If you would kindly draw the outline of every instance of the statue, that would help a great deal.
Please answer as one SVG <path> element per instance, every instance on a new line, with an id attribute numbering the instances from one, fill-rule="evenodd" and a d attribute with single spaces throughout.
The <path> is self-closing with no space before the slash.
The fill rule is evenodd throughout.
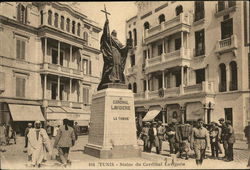
<path id="1" fill-rule="evenodd" d="M 100 10 L 106 14 L 106 21 L 104 25 L 103 32 L 100 43 L 101 45 L 100 49 L 103 55 L 104 66 L 103 67 L 102 78 L 97 90 L 101 90 L 107 88 L 107 83 L 112 83 L 125 84 L 125 77 L 123 72 L 124 72 L 128 50 L 132 45 L 132 40 L 130 39 L 127 40 L 127 45 L 123 46 L 119 40 L 117 38 L 117 33 L 114 29 L 111 34 L 110 36 L 109 25 L 109 21 L 107 17 L 107 14 L 111 15 L 106 11 L 106 7 L 105 10 Z"/>

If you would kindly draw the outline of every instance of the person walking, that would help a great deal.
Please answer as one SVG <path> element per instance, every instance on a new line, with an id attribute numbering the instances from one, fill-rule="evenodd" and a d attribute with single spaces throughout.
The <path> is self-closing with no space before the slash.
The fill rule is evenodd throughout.
<path id="1" fill-rule="evenodd" d="M 210 142 L 209 138 L 209 134 L 206 128 L 203 127 L 203 121 L 202 119 L 198 119 L 197 122 L 197 127 L 194 127 L 192 130 L 191 140 L 190 145 L 191 145 L 191 149 L 194 150 L 196 159 L 196 163 L 197 165 L 201 165 L 203 162 L 203 158 L 204 160 L 206 148 L 210 149 L 209 148 Z"/>
<path id="2" fill-rule="evenodd" d="M 34 126 L 34 128 L 30 128 L 28 134 L 27 133 L 28 141 L 28 154 L 31 158 L 32 166 L 35 167 L 37 166 L 39 169 L 41 166 L 41 164 L 44 159 L 46 159 L 46 152 L 48 152 L 50 156 L 51 154 L 52 156 L 52 150 L 50 140 L 45 129 L 41 128 L 41 122 L 39 121 L 35 121 Z"/>
<path id="3" fill-rule="evenodd" d="M 226 162 L 227 161 L 233 161 L 234 159 L 233 148 L 234 142 L 235 144 L 235 139 L 234 130 L 232 126 L 232 124 L 230 120 L 228 120 L 225 122 L 228 129 L 226 136 L 226 140 L 228 145 L 227 158 Z"/>
<path id="4" fill-rule="evenodd" d="M 159 141 L 157 133 L 157 124 L 158 123 L 154 122 L 151 124 L 151 128 L 149 129 L 149 133 L 150 149 L 150 153 L 152 149 L 152 147 L 154 147 L 155 145 L 156 149 L 156 153 L 159 154 L 160 154 L 159 147 Z"/>
<path id="5" fill-rule="evenodd" d="M 183 152 L 187 153 L 186 154 L 186 158 L 184 159 L 188 160 L 189 158 L 190 143 L 192 131 L 192 126 L 186 122 L 185 124 L 182 124 L 179 126 L 180 130 L 180 158 Z"/>
<path id="6" fill-rule="evenodd" d="M 220 139 L 220 143 L 224 144 L 223 145 L 224 151 L 224 159 L 227 159 L 228 151 L 228 144 L 226 139 L 226 135 L 228 131 L 228 129 L 225 123 L 225 122 L 224 118 L 220 118 L 219 121 L 220 125 L 221 124 L 220 128 L 221 126 L 221 132 L 219 137 Z"/>
<path id="7" fill-rule="evenodd" d="M 27 134 L 28 136 L 29 131 L 32 127 L 32 124 L 30 123 L 28 123 L 28 127 L 26 127 L 24 135 L 25 137 L 25 144 L 24 148 L 27 148 L 28 144 L 28 139 Z"/>
<path id="8" fill-rule="evenodd" d="M 67 163 L 71 164 L 71 162 L 68 158 L 70 147 L 74 146 L 76 138 L 75 137 L 74 129 L 73 128 L 69 126 L 69 122 L 70 123 L 68 119 L 63 119 L 63 126 L 60 127 L 58 131 L 56 138 L 55 136 L 54 148 L 58 148 L 59 155 L 62 162 L 62 166 L 65 167 L 67 166 Z"/>
<path id="9" fill-rule="evenodd" d="M 172 122 L 167 129 L 166 133 L 168 137 L 169 145 L 170 149 L 170 153 L 171 155 L 173 154 L 177 154 L 179 149 L 178 145 L 178 141 L 180 141 L 176 138 L 179 136 L 175 133 L 177 133 L 177 127 L 176 125 L 177 121 L 176 119 L 172 119 Z"/>
<path id="10" fill-rule="evenodd" d="M 145 122 L 141 132 L 140 135 L 140 137 L 143 141 L 143 147 L 144 145 L 143 150 L 145 152 L 149 152 L 149 132 L 150 124 L 149 122 Z"/>
<path id="11" fill-rule="evenodd" d="M 159 151 L 161 154 L 162 150 L 162 143 L 164 139 L 164 135 L 166 131 L 165 127 L 162 125 L 162 121 L 158 121 L 157 134 L 159 141 Z"/>
<path id="12" fill-rule="evenodd" d="M 75 124 L 73 128 L 74 128 L 75 136 L 77 141 L 79 134 L 80 136 L 80 127 L 76 121 Z"/>
<path id="13" fill-rule="evenodd" d="M 6 144 L 6 133 L 7 135 L 6 129 L 3 124 L 0 124 L 0 152 L 5 152 L 6 151 L 4 147 Z"/>
<path id="14" fill-rule="evenodd" d="M 212 158 L 217 158 L 218 160 L 219 152 L 219 145 L 218 147 L 219 141 L 219 136 L 218 138 L 219 132 L 219 128 L 217 127 L 215 122 L 211 122 L 211 127 L 209 131 L 210 136 L 210 140 L 212 155 L 211 154 Z"/>
<path id="15" fill-rule="evenodd" d="M 250 150 L 250 122 L 249 120 L 248 124 L 244 129 L 244 133 L 247 140 L 248 148 L 249 152 Z"/>

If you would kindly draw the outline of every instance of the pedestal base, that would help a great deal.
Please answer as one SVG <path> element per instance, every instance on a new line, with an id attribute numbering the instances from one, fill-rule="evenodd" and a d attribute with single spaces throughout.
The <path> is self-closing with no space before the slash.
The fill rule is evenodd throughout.
<path id="1" fill-rule="evenodd" d="M 127 89 L 108 88 L 99 91 L 93 95 L 91 110 L 90 124 L 89 133 L 88 143 L 85 147 L 84 150 L 85 153 L 96 157 L 105 159 L 110 158 L 116 158 L 137 157 L 141 156 L 141 150 L 137 144 L 136 133 L 135 115 L 134 106 L 134 97 L 132 91 Z"/>

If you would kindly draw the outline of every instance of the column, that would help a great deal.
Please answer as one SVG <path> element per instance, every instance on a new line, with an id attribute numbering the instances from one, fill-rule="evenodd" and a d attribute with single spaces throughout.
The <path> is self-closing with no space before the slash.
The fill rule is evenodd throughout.
<path id="1" fill-rule="evenodd" d="M 227 64 L 226 67 L 226 91 L 229 91 L 230 83 L 230 73 L 229 64 Z"/>
<path id="2" fill-rule="evenodd" d="M 45 41 L 44 50 L 44 64 L 47 60 L 47 37 L 45 37 Z"/>
<path id="3" fill-rule="evenodd" d="M 165 125 L 165 115 L 166 113 L 164 109 L 162 109 L 162 121 Z"/>
<path id="4" fill-rule="evenodd" d="M 204 108 L 204 123 L 207 124 L 208 122 L 207 117 L 208 113 L 208 109 L 206 108 Z"/>
<path id="5" fill-rule="evenodd" d="M 187 67 L 187 85 L 186 83 L 187 87 L 189 85 L 190 77 L 190 68 Z"/>
<path id="6" fill-rule="evenodd" d="M 60 65 L 60 41 L 58 41 L 58 65 Z"/>
<path id="7" fill-rule="evenodd" d="M 162 42 L 163 54 L 165 54 L 165 39 L 163 39 Z"/>
<path id="8" fill-rule="evenodd" d="M 148 80 L 148 75 L 146 75 L 146 91 L 149 91 L 148 86 L 149 81 Z"/>
<path id="9" fill-rule="evenodd" d="M 72 87 L 72 79 L 70 78 L 69 91 L 69 93 L 68 100 L 71 101 L 71 97 Z"/>
<path id="10" fill-rule="evenodd" d="M 150 53 L 149 51 L 149 58 L 153 58 L 153 49 L 151 43 L 149 46 Z"/>
<path id="11" fill-rule="evenodd" d="M 180 105 L 181 118 L 181 122 L 183 123 L 187 120 L 184 119 L 186 119 L 185 114 L 185 106 L 184 105 Z"/>
<path id="12" fill-rule="evenodd" d="M 70 45 L 70 54 L 69 67 L 71 67 L 72 61 L 72 45 Z"/>
<path id="13" fill-rule="evenodd" d="M 58 84 L 57 91 L 57 100 L 60 100 L 60 76 L 58 76 L 58 80 L 57 84 L 58 82 L 57 86 Z"/>
<path id="14" fill-rule="evenodd" d="M 48 98 L 46 97 L 47 89 L 47 74 L 44 74 L 44 99 Z"/>
<path id="15" fill-rule="evenodd" d="M 183 88 L 184 80 L 183 81 L 184 78 L 184 68 L 185 67 L 181 66 L 181 84 Z"/>
<path id="16" fill-rule="evenodd" d="M 82 86 L 82 82 L 80 80 L 78 81 L 79 87 L 78 85 L 79 89 L 79 94 L 80 92 L 79 97 L 79 102 L 84 102 L 82 101 L 83 97 L 83 93 Z"/>
<path id="17" fill-rule="evenodd" d="M 165 70 L 163 70 L 162 73 L 162 88 L 165 89 Z"/>
<path id="18" fill-rule="evenodd" d="M 184 38 L 183 31 L 181 33 L 181 48 L 183 48 L 183 43 L 184 45 L 183 41 L 184 43 L 183 38 Z"/>

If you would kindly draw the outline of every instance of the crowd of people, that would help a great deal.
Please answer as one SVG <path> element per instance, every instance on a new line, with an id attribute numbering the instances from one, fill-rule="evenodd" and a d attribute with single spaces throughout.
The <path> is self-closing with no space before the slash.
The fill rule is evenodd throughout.
<path id="1" fill-rule="evenodd" d="M 233 147 L 235 140 L 235 136 L 231 121 L 222 118 L 218 120 L 219 124 L 215 122 L 211 122 L 210 124 L 204 124 L 203 120 L 199 119 L 195 122 L 190 122 L 180 123 L 174 118 L 171 123 L 165 126 L 162 125 L 162 121 L 154 122 L 145 122 L 138 137 L 143 141 L 143 150 L 146 152 L 150 152 L 154 146 L 156 149 L 156 153 L 160 155 L 163 150 L 162 143 L 165 139 L 169 144 L 171 158 L 172 157 L 182 158 L 184 156 L 185 159 L 189 159 L 190 154 L 190 150 L 194 150 L 196 163 L 197 165 L 201 165 L 206 157 L 207 159 L 206 150 L 211 150 L 211 159 L 223 159 L 228 162 L 232 161 L 234 160 Z M 219 157 L 224 149 L 224 158 Z"/>

